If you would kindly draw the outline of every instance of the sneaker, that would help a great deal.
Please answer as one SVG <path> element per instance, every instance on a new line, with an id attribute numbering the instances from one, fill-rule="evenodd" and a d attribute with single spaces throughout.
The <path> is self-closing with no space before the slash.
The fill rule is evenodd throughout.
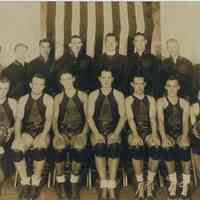
<path id="1" fill-rule="evenodd" d="M 147 183 L 147 200 L 155 200 L 156 199 L 153 193 L 154 191 L 154 183 Z"/>
<path id="2" fill-rule="evenodd" d="M 177 187 L 176 183 L 170 183 L 170 185 L 168 189 L 168 191 L 169 199 L 172 200 L 176 199 L 177 195 L 176 193 L 177 191 Z"/>
<path id="3" fill-rule="evenodd" d="M 19 189 L 19 195 L 18 196 L 19 200 L 25 200 L 29 199 L 30 191 L 30 185 L 21 185 Z"/>
<path id="4" fill-rule="evenodd" d="M 57 196 L 59 200 L 68 200 L 68 198 L 66 194 L 65 187 L 64 183 L 57 183 L 55 188 Z"/>
<path id="5" fill-rule="evenodd" d="M 30 200 L 34 200 L 38 198 L 40 194 L 40 191 L 38 186 L 31 186 L 29 198 Z"/>
<path id="6" fill-rule="evenodd" d="M 140 182 L 139 181 L 138 186 L 135 196 L 136 194 L 136 198 L 139 200 L 144 200 L 145 198 L 145 186 L 144 182 Z"/>
<path id="7" fill-rule="evenodd" d="M 184 200 L 189 199 L 189 185 L 187 184 L 183 184 L 182 186 L 182 190 L 179 198 L 180 200 Z"/>

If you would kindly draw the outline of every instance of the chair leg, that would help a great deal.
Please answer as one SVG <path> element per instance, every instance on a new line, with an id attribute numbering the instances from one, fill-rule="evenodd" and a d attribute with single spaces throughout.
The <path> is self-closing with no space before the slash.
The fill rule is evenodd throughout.
<path id="1" fill-rule="evenodd" d="M 55 186 L 56 180 L 56 169 L 54 169 L 53 172 L 53 181 L 52 182 L 53 186 Z"/>
<path id="2" fill-rule="evenodd" d="M 48 176 L 48 188 L 52 187 L 51 186 L 51 171 L 49 171 Z"/>
<path id="3" fill-rule="evenodd" d="M 92 189 L 92 172 L 91 168 L 89 168 L 88 173 L 88 188 L 91 189 Z"/>
<path id="4" fill-rule="evenodd" d="M 124 187 L 128 187 L 128 178 L 124 168 L 122 168 L 122 175 L 123 179 L 122 177 L 123 183 L 122 182 L 123 186 Z"/>
<path id="5" fill-rule="evenodd" d="M 192 165 L 194 180 L 194 184 L 196 188 L 198 184 L 198 178 L 196 168 L 196 158 L 195 153 L 194 155 L 191 151 L 191 157 Z"/>

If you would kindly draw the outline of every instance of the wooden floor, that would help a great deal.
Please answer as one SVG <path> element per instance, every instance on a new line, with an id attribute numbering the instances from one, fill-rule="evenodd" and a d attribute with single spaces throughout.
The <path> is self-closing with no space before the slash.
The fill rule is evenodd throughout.
<path id="1" fill-rule="evenodd" d="M 0 200 L 17 200 L 16 189 L 10 184 L 5 183 L 3 187 L 1 197 L 0 195 Z M 44 187 L 38 200 L 57 200 L 57 198 L 53 188 L 50 188 Z M 81 192 L 81 200 L 97 200 L 97 193 L 95 189 L 88 190 L 87 188 L 83 188 Z M 134 200 L 134 195 L 133 191 L 131 187 L 127 187 L 129 188 L 125 188 L 121 189 L 120 194 L 120 200 Z M 161 189 L 157 192 L 157 199 L 155 200 L 167 200 L 167 194 L 165 188 Z M 192 191 L 192 200 L 200 200 L 200 188 L 199 188 Z"/>

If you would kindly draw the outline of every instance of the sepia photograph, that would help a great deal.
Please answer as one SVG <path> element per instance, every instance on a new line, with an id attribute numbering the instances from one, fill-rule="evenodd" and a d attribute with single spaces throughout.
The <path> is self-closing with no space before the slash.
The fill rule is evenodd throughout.
<path id="1" fill-rule="evenodd" d="M 200 27 L 199 23 L 200 15 L 200 2 L 182 1 L 72 1 L 30 1 L 0 1 L 0 162 L 0 200 L 200 200 Z"/>

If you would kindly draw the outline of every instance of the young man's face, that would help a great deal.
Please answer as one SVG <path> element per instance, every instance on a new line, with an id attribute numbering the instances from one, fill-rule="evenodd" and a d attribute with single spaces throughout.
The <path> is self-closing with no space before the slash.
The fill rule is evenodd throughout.
<path id="1" fill-rule="evenodd" d="M 131 84 L 134 90 L 134 93 L 139 94 L 137 95 L 141 95 L 144 94 L 145 84 L 144 78 L 142 77 L 135 77 L 133 80 L 133 82 Z"/>
<path id="2" fill-rule="evenodd" d="M 69 46 L 73 53 L 79 53 L 81 49 L 83 44 L 82 43 L 81 39 L 79 38 L 72 38 L 71 43 L 70 41 Z"/>
<path id="3" fill-rule="evenodd" d="M 8 91 L 9 91 L 10 83 L 8 82 L 0 82 L 0 99 L 5 99 L 3 98 L 7 97 Z"/>
<path id="4" fill-rule="evenodd" d="M 40 55 L 46 58 L 47 56 L 48 58 L 51 50 L 50 43 L 48 42 L 42 42 L 40 45 Z"/>
<path id="5" fill-rule="evenodd" d="M 136 50 L 137 51 L 144 51 L 146 47 L 147 41 L 144 36 L 140 35 L 136 35 L 138 36 L 135 36 L 134 40 L 133 44 L 134 42 L 134 46 Z"/>
<path id="6" fill-rule="evenodd" d="M 27 52 L 28 51 L 27 47 L 26 47 L 22 45 L 23 46 L 18 46 L 15 50 L 16 59 L 22 60 L 25 61 Z"/>
<path id="7" fill-rule="evenodd" d="M 106 38 L 105 45 L 106 52 L 115 52 L 118 44 L 115 37 L 113 36 L 109 36 Z"/>
<path id="8" fill-rule="evenodd" d="M 101 82 L 101 87 L 104 88 L 111 88 L 112 87 L 112 83 L 114 79 L 112 75 L 112 72 L 107 71 L 103 71 L 102 70 L 101 75 L 99 78 L 100 84 Z"/>
<path id="9" fill-rule="evenodd" d="M 167 92 L 167 96 L 173 96 L 174 97 L 178 95 L 178 92 L 180 88 L 179 84 L 177 80 L 168 80 L 166 83 L 165 88 Z"/>
<path id="10" fill-rule="evenodd" d="M 31 92 L 36 95 L 38 95 L 42 94 L 45 87 L 45 79 L 37 77 L 33 77 L 32 82 L 30 84 Z"/>
<path id="11" fill-rule="evenodd" d="M 73 75 L 69 73 L 65 73 L 61 75 L 60 78 L 60 83 L 65 89 L 69 89 L 73 87 L 74 85 L 75 78 L 72 76 Z"/>
<path id="12" fill-rule="evenodd" d="M 167 43 L 167 49 L 170 56 L 178 56 L 179 52 L 179 46 L 177 42 L 175 41 L 170 41 L 168 42 Z"/>

